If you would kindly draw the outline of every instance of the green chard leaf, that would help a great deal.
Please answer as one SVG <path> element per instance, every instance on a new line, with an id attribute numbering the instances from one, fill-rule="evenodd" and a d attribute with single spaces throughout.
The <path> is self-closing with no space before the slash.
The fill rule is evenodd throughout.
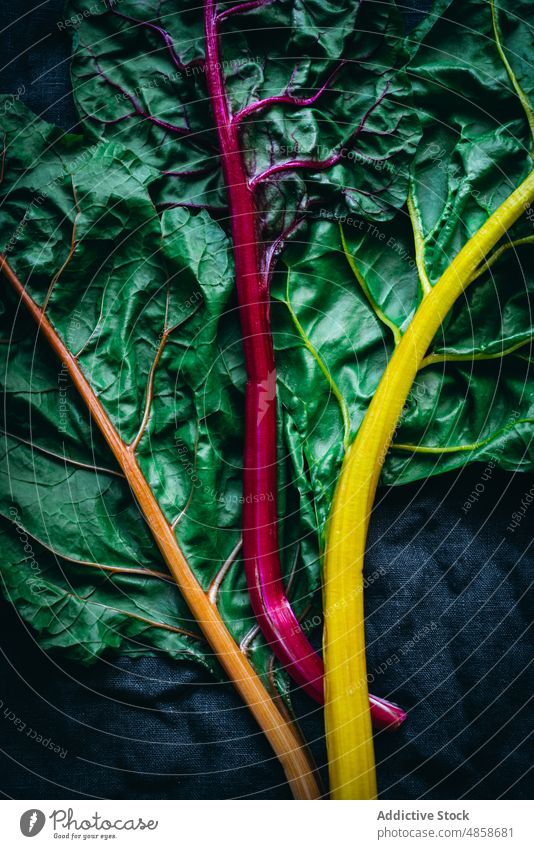
<path id="1" fill-rule="evenodd" d="M 134 444 L 137 461 L 202 588 L 214 592 L 225 624 L 264 679 L 286 689 L 252 615 L 240 553 L 245 377 L 226 193 L 206 82 L 203 14 L 195 3 L 171 9 L 153 1 L 97 5 L 76 0 L 68 8 L 77 21 L 72 66 L 73 91 L 80 118 L 80 135 L 65 135 L 19 106 L 1 119 L 6 151 L 1 199 L 2 252 L 76 360 L 123 441 Z M 243 116 L 242 135 L 247 173 L 252 181 L 277 163 L 338 157 L 334 167 L 307 173 L 285 171 L 257 188 L 263 213 L 257 225 L 272 267 L 273 316 L 278 375 L 278 504 L 282 568 L 289 596 L 299 617 L 319 604 L 321 538 L 344 446 L 360 421 L 387 356 L 381 331 L 340 250 L 338 225 L 323 217 L 357 213 L 370 220 L 389 220 L 406 200 L 410 165 L 421 130 L 411 103 L 400 16 L 393 1 L 372 10 L 348 0 L 335 6 L 286 0 L 225 21 L 221 41 L 224 77 L 233 110 L 246 109 L 259 98 L 275 98 L 262 109 Z M 5 593 L 40 633 L 43 644 L 89 661 L 109 650 L 131 653 L 162 651 L 194 657 L 219 675 L 218 665 L 168 573 L 123 476 L 66 374 L 12 293 L 5 291 L 2 386 L 10 403 L 5 417 L 2 517 L 8 555 L 3 567 Z M 29 539 L 31 557 L 20 544 L 21 534 Z"/>
<path id="2" fill-rule="evenodd" d="M 421 300 L 468 238 L 532 168 L 528 65 L 531 37 L 524 3 L 496 6 L 487 0 L 440 2 L 421 26 L 405 38 L 395 3 L 367 4 L 282 0 L 224 20 L 221 44 L 224 77 L 234 110 L 247 110 L 257 98 L 310 98 L 327 82 L 322 95 L 305 107 L 277 101 L 242 118 L 242 137 L 249 180 L 295 158 L 322 160 L 344 149 L 334 167 L 312 173 L 288 171 L 260 184 L 259 241 L 281 247 L 263 256 L 271 264 L 271 317 L 277 364 L 280 552 L 287 591 L 298 617 L 320 609 L 320 563 L 325 525 L 344 452 L 357 431 L 392 351 Z M 82 135 L 69 137 L 20 108 L 1 119 L 6 151 L 0 214 L 3 252 L 79 363 L 124 441 L 134 441 L 139 464 L 201 585 L 217 591 L 218 607 L 236 642 L 244 644 L 257 671 L 272 680 L 272 655 L 254 624 L 239 547 L 241 537 L 245 374 L 231 241 L 231 222 L 206 82 L 203 20 L 197 4 L 124 1 L 112 8 L 78 0 L 69 6 L 78 19 L 71 75 Z M 218 674 L 218 666 L 173 583 L 125 481 L 78 395 L 13 295 L 3 291 L 2 381 L 9 404 L 5 424 L 2 501 L 5 591 L 47 645 L 89 660 L 108 650 L 135 653 L 158 651 L 194 657 Z M 492 461 L 512 470 L 533 469 L 531 368 L 533 219 L 518 222 L 449 316 L 417 378 L 383 470 L 382 483 L 399 485 L 474 461 Z M 365 118 L 355 144 L 353 128 Z M 31 554 L 20 543 L 26 533 Z"/>
<path id="3" fill-rule="evenodd" d="M 413 164 L 409 203 L 393 221 L 375 228 L 358 219 L 342 225 L 347 253 L 383 317 L 402 331 L 427 288 L 433 286 L 455 255 L 497 207 L 532 169 L 532 112 L 529 85 L 520 69 L 528 67 L 533 33 L 517 4 L 494 4 L 488 0 L 470 0 L 466 3 L 436 3 L 434 11 L 406 41 L 410 58 L 407 68 L 423 132 Z M 534 334 L 532 315 L 534 233 L 529 213 L 510 230 L 450 314 L 433 343 L 407 403 L 382 472 L 382 483 L 401 484 L 453 469 L 472 461 L 491 461 L 509 470 L 533 470 L 534 453 L 531 445 L 534 397 L 530 367 L 531 345 Z M 392 345 L 393 333 L 382 320 L 385 344 Z"/>
<path id="4" fill-rule="evenodd" d="M 197 313 L 210 314 L 210 302 L 228 298 L 232 285 L 228 240 L 218 225 L 201 212 L 197 222 L 188 210 L 173 210 L 158 218 L 142 179 L 146 170 L 133 154 L 111 143 L 87 148 L 82 161 L 64 138 L 52 133 L 55 158 L 63 170 L 35 167 L 33 189 L 42 192 L 43 203 L 31 203 L 11 261 L 37 304 L 47 304 L 48 317 L 79 362 L 125 442 L 140 436 L 138 457 L 155 488 L 165 478 L 165 512 L 169 519 L 186 504 L 191 481 L 172 456 L 182 417 L 161 399 L 161 409 L 152 410 L 153 365 L 166 328 L 169 336 L 160 360 L 165 371 L 180 360 L 198 323 Z M 41 634 L 46 647 L 67 649 L 74 656 L 90 662 L 109 647 L 127 653 L 162 651 L 195 658 L 214 671 L 218 668 L 171 579 L 120 470 L 71 383 L 65 365 L 58 362 L 12 292 L 3 289 L 2 375 L 7 404 L 3 425 L 1 506 L 5 559 L 2 579 L 8 596 Z M 4 216 L 16 216 L 28 190 L 16 169 L 11 169 Z M 211 272 L 210 296 L 203 300 L 202 284 Z M 221 562 L 217 560 L 203 577 L 208 584 Z M 172 276 L 181 278 L 180 294 L 171 289 Z M 51 134 L 39 123 L 44 145 L 50 143 Z M 32 125 L 32 116 L 21 110 L 20 120 Z M 163 235 L 168 235 L 165 253 L 160 249 Z M 195 252 L 188 253 L 194 230 Z M 208 267 L 201 268 L 209 245 Z"/>
<path id="5" fill-rule="evenodd" d="M 409 165 L 418 137 L 418 120 L 409 105 L 410 88 L 405 72 L 399 69 L 404 53 L 400 15 L 391 1 L 372 8 L 346 0 L 338 5 L 283 0 L 225 19 L 220 40 L 224 80 L 233 112 L 251 107 L 258 100 L 289 95 L 296 104 L 274 102 L 243 117 L 242 140 L 249 176 L 254 178 L 274 164 L 298 158 L 327 159 L 333 152 L 344 151 L 336 167 L 303 177 L 292 174 L 264 188 L 262 227 L 266 235 L 279 235 L 304 202 L 325 198 L 333 208 L 356 210 L 362 214 L 380 218 L 390 217 L 405 200 Z M 74 0 L 71 6 L 81 20 L 76 32 L 72 72 L 74 98 L 87 133 L 94 138 L 122 141 L 156 171 L 151 191 L 158 206 L 177 203 L 206 207 L 214 214 L 227 212 L 220 158 L 206 84 L 203 12 L 196 3 L 182 2 L 178 11 L 155 1 L 125 0 L 116 6 Z M 314 100 L 308 106 L 298 105 L 299 97 Z M 350 139 L 361 121 L 356 145 Z M 355 167 L 372 161 L 374 168 Z"/>

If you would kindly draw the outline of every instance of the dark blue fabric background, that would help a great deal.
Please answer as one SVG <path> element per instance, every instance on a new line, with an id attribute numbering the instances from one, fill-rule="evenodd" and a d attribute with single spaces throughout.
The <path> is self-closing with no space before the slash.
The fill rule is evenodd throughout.
<path id="1" fill-rule="evenodd" d="M 532 610 L 531 580 L 533 560 L 530 547 L 532 516 L 528 514 L 514 535 L 505 529 L 533 479 L 494 472 L 477 504 L 465 516 L 460 507 L 480 480 L 481 466 L 457 474 L 380 493 L 371 528 L 368 570 L 383 569 L 383 577 L 368 590 L 366 599 L 369 669 L 375 676 L 372 691 L 399 701 L 410 713 L 400 733 L 378 735 L 376 742 L 379 784 L 383 798 L 528 798 L 531 794 L 533 716 L 527 702 L 532 690 L 532 643 L 527 632 Z M 6 798 L 290 798 L 283 774 L 258 729 L 230 686 L 216 685 L 194 666 L 159 658 L 105 660 L 88 669 L 45 655 L 8 604 L 0 602 L 0 790 Z M 2 48 L 0 90 L 10 92 L 25 84 L 27 105 L 70 130 L 75 121 L 68 85 L 69 38 L 55 26 L 62 17 L 62 2 L 2 2 Z M 322 775 L 326 777 L 321 711 L 299 693 L 295 699 L 306 739 L 310 740 Z M 26 735 L 29 727 L 67 752 L 63 758 Z M 406 16 L 412 21 L 427 2 L 413 3 Z"/>

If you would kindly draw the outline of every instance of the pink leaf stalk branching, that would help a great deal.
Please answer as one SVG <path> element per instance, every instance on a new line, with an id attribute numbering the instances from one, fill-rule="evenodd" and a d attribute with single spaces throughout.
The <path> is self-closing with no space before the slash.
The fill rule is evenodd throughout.
<path id="1" fill-rule="evenodd" d="M 119 12 L 108 2 L 109 11 L 129 23 L 155 32 L 163 41 L 175 66 L 181 70 L 200 64 L 206 73 L 212 110 L 215 120 L 230 212 L 238 298 L 247 376 L 244 469 L 243 549 L 247 581 L 252 607 L 261 629 L 277 657 L 297 683 L 316 701 L 323 703 L 323 662 L 306 637 L 287 597 L 281 574 L 277 529 L 276 370 L 269 314 L 269 282 L 275 260 L 285 241 L 304 220 L 300 215 L 269 245 L 260 246 L 255 188 L 278 174 L 303 170 L 311 173 L 324 171 L 339 163 L 361 134 L 367 132 L 365 122 L 387 95 L 389 84 L 363 117 L 344 147 L 323 160 L 296 159 L 274 165 L 249 180 L 245 166 L 239 137 L 240 127 L 245 119 L 274 105 L 284 103 L 298 108 L 313 105 L 328 88 L 346 63 L 340 61 L 318 90 L 308 98 L 293 97 L 288 87 L 283 95 L 264 98 L 232 115 L 226 93 L 219 47 L 219 24 L 228 18 L 269 5 L 274 0 L 254 0 L 237 4 L 218 13 L 214 0 L 205 0 L 205 26 L 206 58 L 182 64 L 169 33 L 158 25 L 132 18 Z M 93 55 L 98 76 L 130 102 L 134 111 L 111 121 L 88 115 L 104 125 L 113 124 L 135 117 L 146 120 L 174 135 L 192 137 L 191 130 L 159 119 L 145 111 L 135 97 L 110 78 Z M 371 715 L 376 728 L 396 728 L 406 716 L 401 709 L 385 700 L 370 695 Z M 159 209 L 179 207 L 224 211 L 206 204 L 177 201 L 158 205 Z M 199 168 L 162 172 L 162 177 L 199 176 Z"/>
<path id="2" fill-rule="evenodd" d="M 233 117 L 233 121 L 236 123 L 243 121 L 251 115 L 256 114 L 276 104 L 281 104 L 292 105 L 296 107 L 306 107 L 314 104 L 319 98 L 329 87 L 347 61 L 343 60 L 338 63 L 336 68 L 332 71 L 323 84 L 314 94 L 306 98 L 292 96 L 288 90 L 282 95 L 277 95 L 254 102 L 238 111 Z"/>
<path id="3" fill-rule="evenodd" d="M 355 143 L 365 126 L 366 121 L 377 108 L 387 95 L 390 85 L 388 80 L 379 98 L 375 102 L 366 112 L 344 147 L 322 160 L 310 159 L 296 159 L 274 164 L 252 178 L 250 182 L 250 188 L 254 188 L 261 183 L 269 180 L 277 174 L 302 170 L 316 173 L 330 169 L 341 162 L 349 150 Z M 260 102 L 267 104 L 273 99 L 276 103 L 276 98 L 267 98 Z"/>
<path id="4" fill-rule="evenodd" d="M 316 172 L 332 167 L 342 159 L 343 151 L 335 152 L 326 160 L 294 160 L 273 166 L 249 181 L 243 158 L 239 135 L 239 126 L 242 118 L 280 102 L 293 103 L 314 102 L 316 97 L 300 100 L 289 96 L 266 98 L 232 116 L 226 91 L 219 48 L 219 23 L 231 15 L 259 8 L 269 1 L 241 3 L 218 14 L 215 0 L 205 0 L 206 73 L 210 100 L 218 136 L 231 220 L 236 279 L 246 370 L 243 525 L 243 551 L 247 581 L 253 610 L 262 631 L 277 657 L 298 684 L 318 702 L 323 702 L 323 662 L 306 637 L 287 597 L 282 580 L 278 540 L 277 514 L 276 375 L 274 351 L 270 322 L 268 268 L 263 260 L 258 231 L 258 210 L 254 191 L 256 186 L 279 173 L 303 169 Z M 370 696 L 372 718 L 377 728 L 397 727 L 406 716 L 401 709 L 381 699 Z M 388 83 L 381 96 L 365 115 L 347 144 L 353 144 L 362 130 L 366 120 L 387 94 Z M 322 94 L 339 69 L 339 65 L 317 94 Z"/>
<path id="5" fill-rule="evenodd" d="M 215 14 L 215 18 L 217 24 L 230 17 L 267 6 L 276 1 L 274 0 L 248 0 L 248 1 L 235 4 L 220 12 Z"/>

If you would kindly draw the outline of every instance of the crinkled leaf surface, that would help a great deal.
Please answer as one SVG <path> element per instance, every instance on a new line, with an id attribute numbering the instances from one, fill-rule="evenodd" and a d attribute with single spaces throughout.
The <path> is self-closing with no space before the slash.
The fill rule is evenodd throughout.
<path id="1" fill-rule="evenodd" d="M 82 119 L 80 136 L 65 135 L 19 108 L 3 117 L 6 154 L 1 210 L 4 253 L 78 361 L 123 440 L 135 443 L 139 463 L 168 520 L 174 522 L 179 543 L 205 590 L 211 585 L 240 540 L 244 373 L 225 197 L 204 72 L 203 20 L 198 6 L 182 4 L 170 13 L 159 3 L 122 2 L 119 9 L 76 2 L 69 7 L 78 20 L 73 63 L 74 96 Z M 8 594 L 51 647 L 63 647 L 88 661 L 110 647 L 132 652 L 162 649 L 196 657 L 213 669 L 217 667 L 169 578 L 125 482 L 69 382 L 13 296 L 5 292 L 3 384 L 9 406 L 5 414 L 3 510 L 7 557 L 4 582 Z M 336 71 L 316 106 L 298 109 L 275 104 L 243 123 L 244 154 L 250 176 L 297 155 L 322 159 L 347 144 L 347 153 L 332 170 L 306 176 L 285 175 L 262 189 L 262 233 L 272 241 L 303 211 L 310 222 L 317 204 L 388 219 L 406 199 L 408 168 L 420 130 L 409 101 L 399 16 L 393 3 L 385 3 L 375 16 L 349 2 L 326 8 L 323 3 L 273 3 L 243 18 L 240 27 L 228 20 L 223 37 L 224 75 L 234 110 L 260 97 L 284 94 L 306 97 Z M 339 404 L 330 405 L 319 362 L 282 300 L 275 335 L 280 358 L 279 501 L 284 568 L 298 612 L 304 613 L 320 584 L 318 536 L 341 455 L 337 439 Z M 220 611 L 238 643 L 252 633 L 251 656 L 261 673 L 270 668 L 271 656 L 254 630 L 241 562 L 237 555 L 218 594 Z M 347 301 L 370 326 L 376 323 L 348 280 Z M 397 176 L 360 166 L 368 158 L 395 164 Z M 291 387 L 306 373 L 306 390 L 318 392 L 315 405 Z M 299 306 L 305 274 L 297 272 L 289 295 Z M 318 309 L 340 309 L 335 297 L 326 300 L 319 288 Z M 361 122 L 357 151 L 351 148 L 351 135 Z M 265 39 L 283 27 L 286 39 Z M 348 369 L 355 367 L 350 351 L 343 356 Z M 318 442 L 306 444 L 312 429 Z M 294 261 L 305 269 L 306 257 Z"/>
<path id="2" fill-rule="evenodd" d="M 409 87 L 405 73 L 399 69 L 403 55 L 401 16 L 392 2 L 371 6 L 346 0 L 338 3 L 281 1 L 223 21 L 221 33 L 221 58 L 226 87 L 234 113 L 260 99 L 288 94 L 295 98 L 310 98 L 335 74 L 323 94 L 306 108 L 275 103 L 243 120 L 242 141 L 248 172 L 252 178 L 269 166 L 295 157 L 324 159 L 349 143 L 355 128 L 367 116 L 356 143 L 334 168 L 302 178 L 291 175 L 264 189 L 262 224 L 266 235 L 276 236 L 303 203 L 326 198 L 334 209 L 352 209 L 369 216 L 387 218 L 405 201 L 408 164 L 418 136 L 418 120 L 408 105 Z M 208 96 L 205 72 L 203 14 L 199 3 L 162 4 L 156 1 L 124 0 L 111 10 L 76 0 L 70 6 L 81 20 L 76 35 L 72 72 L 75 101 L 87 132 L 94 137 L 121 141 L 136 151 L 142 160 L 157 170 L 151 190 L 157 204 L 207 205 L 214 212 L 227 212 L 220 162 Z M 354 167 L 371 160 L 375 168 Z"/>
<path id="3" fill-rule="evenodd" d="M 324 527 L 345 446 L 357 430 L 393 348 L 394 334 L 403 331 L 421 296 L 414 249 L 413 223 L 424 242 L 424 265 L 433 284 L 454 254 L 531 168 L 529 122 L 497 47 L 489 2 L 437 3 L 437 14 L 404 44 L 395 5 L 283 1 L 224 23 L 224 73 L 235 109 L 248 106 L 254 98 L 284 94 L 305 97 L 320 87 L 337 61 L 349 58 L 320 100 L 305 110 L 277 105 L 247 118 L 242 130 L 249 176 L 297 154 L 321 159 L 348 141 L 356 117 L 375 106 L 356 147 L 331 170 L 304 178 L 286 175 L 262 188 L 261 238 L 274 239 L 304 211 L 304 220 L 277 261 L 272 280 L 272 317 L 279 387 L 279 506 L 282 558 L 290 596 L 299 615 L 320 602 L 320 554 Z M 4 250 L 38 304 L 47 300 L 50 319 L 73 352 L 124 440 L 136 440 L 140 464 L 194 571 L 207 589 L 240 539 L 244 374 L 225 193 L 205 81 L 202 19 L 197 5 L 124 1 L 113 11 L 80 2 L 71 3 L 73 13 L 82 12 L 73 62 L 74 95 L 82 119 L 81 136 L 67 136 L 20 110 L 3 118 L 7 147 L 1 216 Z M 5 591 L 50 647 L 61 647 L 86 660 L 110 648 L 135 653 L 160 650 L 194 656 L 215 671 L 216 665 L 167 573 L 123 478 L 64 373 L 14 299 L 3 290 L 5 427 L 2 499 Z M 528 265 L 534 246 L 527 242 L 505 251 L 456 307 L 432 348 L 436 354 L 465 356 L 465 362 L 438 362 L 420 371 L 397 434 L 382 475 L 385 483 L 403 483 L 490 456 L 508 469 L 532 469 L 531 435 L 532 395 L 528 342 L 532 334 Z M 219 607 L 237 641 L 247 638 L 253 625 L 239 555 L 220 587 Z M 524 72 L 530 41 L 522 14 L 498 12 L 503 43 L 523 91 L 529 92 Z M 258 670 L 269 670 L 271 656 L 257 635 L 249 643 Z M 405 205 L 409 169 L 421 119 L 423 133 L 412 172 L 413 216 Z M 522 221 L 510 237 L 529 238 L 529 221 Z M 475 357 L 499 354 L 523 342 L 525 347 L 490 360 Z M 174 41 L 171 51 L 157 27 L 164 27 Z M 415 111 L 407 97 L 413 85 Z"/>
<path id="4" fill-rule="evenodd" d="M 420 257 L 429 285 L 433 285 L 462 246 L 531 170 L 532 129 L 529 85 L 524 79 L 531 55 L 532 32 L 525 4 L 507 3 L 494 5 L 495 25 L 490 0 L 472 0 L 468 2 L 436 3 L 436 20 L 429 19 L 406 40 L 411 56 L 408 69 L 423 133 L 414 162 L 411 186 L 413 205 L 390 223 L 375 229 L 358 220 L 343 226 L 347 247 L 377 305 L 389 320 L 402 329 L 420 299 L 413 230 L 417 231 L 422 247 Z M 531 373 L 533 232 L 529 214 L 520 220 L 498 247 L 505 248 L 493 265 L 481 274 L 455 306 L 430 349 L 437 361 L 420 370 L 383 470 L 383 483 L 403 483 L 458 467 L 471 460 L 492 460 L 507 469 L 532 470 L 532 423 L 534 399 Z M 392 333 L 384 327 L 384 337 L 391 345 Z"/>

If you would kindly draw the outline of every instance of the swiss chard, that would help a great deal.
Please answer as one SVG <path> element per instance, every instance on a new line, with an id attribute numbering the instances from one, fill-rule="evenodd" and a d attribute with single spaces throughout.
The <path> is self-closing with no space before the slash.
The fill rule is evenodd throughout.
<path id="1" fill-rule="evenodd" d="M 100 39 L 102 15 L 81 26 L 74 67 L 76 100 L 100 137 L 116 138 L 141 120 L 142 134 L 138 152 L 159 170 L 151 188 L 157 207 L 199 206 L 228 217 L 231 229 L 246 375 L 243 504 L 243 552 L 253 610 L 277 656 L 310 695 L 322 702 L 322 663 L 302 631 L 285 593 L 279 553 L 276 424 L 276 370 L 269 315 L 269 287 L 279 254 L 290 237 L 297 238 L 315 208 L 322 203 L 338 213 L 353 210 L 380 220 L 390 218 L 405 198 L 408 165 L 418 136 L 418 125 L 409 106 L 405 75 L 398 71 L 400 33 L 398 13 L 391 2 L 378 12 L 348 1 L 337 8 L 335 27 L 322 27 L 333 13 L 311 2 L 303 15 L 290 3 L 215 4 L 204 3 L 204 29 L 199 31 L 198 10 L 184 6 L 179 13 L 150 21 L 135 3 L 117 9 L 110 4 L 103 23 L 108 37 Z M 267 50 L 260 32 L 282 24 L 287 30 L 286 54 L 301 56 L 297 63 Z M 404 715 L 397 708 L 372 698 L 372 713 L 379 727 L 398 724 Z M 225 181 L 226 193 L 205 186 L 206 175 Z M 181 36 L 186 25 L 191 36 L 182 55 L 175 31 Z M 373 162 L 374 169 L 354 168 L 354 162 Z M 124 53 L 125 62 L 116 63 L 117 47 Z M 140 32 L 152 48 L 147 57 Z M 355 70 L 359 76 L 356 90 L 351 83 Z M 215 121 L 215 137 L 210 130 L 211 115 Z M 314 45 L 314 61 L 305 53 Z M 169 103 L 168 84 L 175 98 Z"/>
<path id="2" fill-rule="evenodd" d="M 6 391 L 13 399 L 5 435 L 6 480 L 4 505 L 6 548 L 11 552 L 4 582 L 9 596 L 42 634 L 44 642 L 89 660 L 110 647 L 135 653 L 161 649 L 196 657 L 216 672 L 218 666 L 198 634 L 196 621 L 273 744 L 298 796 L 317 793 L 305 754 L 293 754 L 295 734 L 254 674 L 248 656 L 269 685 L 283 686 L 265 644 L 258 639 L 247 608 L 240 561 L 241 511 L 249 562 L 260 557 L 263 576 L 251 587 L 261 591 L 271 569 L 284 596 L 276 543 L 277 487 L 284 491 L 284 473 L 276 481 L 275 375 L 268 315 L 267 288 L 281 249 L 319 203 L 385 218 L 393 214 L 406 192 L 406 168 L 418 133 L 408 104 L 405 78 L 393 70 L 399 33 L 395 5 L 389 4 L 371 22 L 350 3 L 338 10 L 338 29 L 316 37 L 324 11 L 318 3 L 309 20 L 288 4 L 261 3 L 216 10 L 206 2 L 204 18 L 185 5 L 162 26 L 158 7 L 132 2 L 101 9 L 73 3 L 80 25 L 73 68 L 75 96 L 84 120 L 85 137 L 66 135 L 22 113 L 4 117 L 5 151 L 2 215 L 5 234 L 3 268 L 17 299 L 6 307 L 7 335 L 14 333 L 15 344 L 6 347 Z M 272 28 L 283 15 L 296 54 L 314 46 L 318 56 L 293 62 L 267 54 L 255 27 L 232 27 L 235 14 Z M 300 548 L 298 534 L 288 541 L 286 566 L 306 588 L 303 601 L 318 584 L 316 526 Z M 19 298 L 63 363 L 59 376 L 44 353 L 34 367 L 32 336 L 12 330 L 25 318 L 16 305 Z M 255 421 L 261 426 L 260 454 L 248 461 L 244 494 L 241 486 L 243 364 L 248 372 L 248 404 L 254 408 L 245 435 L 246 457 L 254 455 Z M 300 639 L 300 658 L 291 645 L 284 660 L 295 666 L 312 651 L 287 603 L 286 634 L 276 635 L 277 652 L 286 651 L 284 639 Z M 401 177 L 389 189 L 389 177 L 355 169 L 351 154 L 357 141 L 360 156 L 397 163 Z M 224 226 L 230 217 L 242 325 L 260 333 L 253 342 L 245 337 L 245 363 L 233 304 L 234 264 Z M 40 564 L 37 582 L 18 545 L 17 527 L 31 539 Z M 223 95 L 235 118 L 229 148 L 217 104 Z M 220 59 L 212 26 L 224 27 L 231 47 L 228 58 Z M 179 584 L 188 608 L 175 601 L 160 556 Z M 72 397 L 72 381 L 108 445 L 101 444 L 79 401 Z M 385 725 L 397 716 L 378 698 L 373 706 Z M 140 508 L 160 552 L 134 517 Z M 237 163 L 238 188 L 228 178 L 228 158 Z M 350 83 L 354 67 L 361 77 L 356 94 Z M 278 609 L 261 602 L 266 622 Z M 269 525 L 256 535 L 252 524 L 264 519 Z M 30 127 L 31 140 L 20 146 L 20 134 Z M 313 691 L 320 696 L 320 672 Z"/>
<path id="3" fill-rule="evenodd" d="M 2 571 L 7 594 L 39 632 L 44 645 L 88 660 L 110 649 L 137 654 L 155 650 L 194 658 L 220 675 L 217 652 L 241 690 L 283 761 L 297 796 L 317 794 L 305 753 L 291 760 L 299 738 L 271 697 L 287 696 L 287 681 L 273 660 L 272 648 L 312 696 L 322 698 L 322 666 L 298 624 L 309 612 L 320 613 L 320 564 L 335 480 L 389 360 L 398 362 L 401 340 L 421 301 L 465 244 L 531 169 L 528 91 L 520 60 L 530 44 L 521 19 L 487 2 L 437 3 L 434 14 L 404 42 L 395 3 L 268 2 L 170 5 L 132 0 L 99 6 L 77 0 L 69 8 L 79 17 L 72 70 L 82 136 L 65 135 L 20 109 L 1 118 L 5 141 L 1 214 L 3 243 L 16 296 L 5 295 L 4 389 L 11 403 L 4 436 L 3 536 L 7 554 Z M 534 249 L 529 227 L 519 221 L 452 312 L 422 362 L 382 473 L 383 482 L 399 484 L 490 456 L 507 468 L 532 468 L 529 286 L 522 258 Z M 351 598 L 362 600 L 359 578 L 339 604 L 327 602 L 327 622 L 333 622 Z M 374 794 L 368 725 L 361 741 L 370 772 L 356 793 Z M 357 721 L 367 722 L 367 689 L 358 685 Z M 363 659 L 362 628 L 343 656 Z M 244 565 L 254 606 L 269 641 L 262 640 L 250 609 Z M 86 413 L 98 402 L 105 441 Z M 42 336 L 67 363 L 58 372 Z M 44 330 L 37 338 L 18 299 Z M 31 540 L 32 558 L 20 546 L 20 530 Z M 406 205 L 410 167 L 420 131 L 423 125 Z M 167 565 L 182 586 L 185 605 L 169 577 Z M 375 702 L 375 713 L 388 722 L 388 706 Z M 364 498 L 365 526 L 373 497 Z M 461 25 L 467 7 L 471 25 Z"/>
<path id="4" fill-rule="evenodd" d="M 410 71 L 414 78 L 415 103 L 420 105 L 424 135 L 415 161 L 407 207 L 413 233 L 413 250 L 402 249 L 401 256 L 413 257 L 419 281 L 419 299 L 403 332 L 380 306 L 364 276 L 376 272 L 364 243 L 356 259 L 341 234 L 347 260 L 374 303 L 376 315 L 393 333 L 394 351 L 344 463 L 332 507 L 325 558 L 325 609 L 326 723 L 333 798 L 355 798 L 376 792 L 366 693 L 364 652 L 350 654 L 351 645 L 363 645 L 363 618 L 362 575 L 367 530 L 375 492 L 388 449 L 432 460 L 431 473 L 450 467 L 449 456 L 459 464 L 488 455 L 513 469 L 532 466 L 532 392 L 528 360 L 515 360 L 532 341 L 530 290 L 521 264 L 516 263 L 520 275 L 513 296 L 505 285 L 506 310 L 499 309 L 499 280 L 508 281 L 518 250 L 531 249 L 532 235 L 521 232 L 534 199 L 534 172 L 532 168 L 532 107 L 508 59 L 494 2 L 452 3 L 420 43 L 413 44 Z M 446 435 L 442 442 L 427 444 L 428 434 L 409 443 L 396 435 L 400 418 L 416 419 L 417 397 L 404 407 L 418 374 L 423 368 L 430 400 L 422 409 L 432 410 L 427 430 L 433 440 L 434 420 Z M 526 23 L 513 15 L 516 49 L 525 49 L 530 41 L 521 29 Z M 404 463 L 396 479 L 419 473 L 418 464 Z M 470 285 L 475 306 L 468 314 L 463 294 Z M 462 380 L 469 388 L 471 408 L 461 395 Z M 466 427 L 479 428 L 475 437 L 463 442 Z M 481 59 L 478 54 L 481 33 L 488 33 Z M 351 599 L 339 612 L 339 597 Z M 507 369 L 500 361 L 514 357 Z M 474 324 L 472 341 L 465 335 Z M 491 288 L 497 297 L 492 310 Z M 469 26 L 463 26 L 467 9 Z"/>
<path id="5" fill-rule="evenodd" d="M 113 647 L 132 653 L 160 651 L 197 659 L 217 675 L 219 662 L 236 685 L 280 759 L 296 797 L 309 798 L 318 794 L 312 768 L 295 727 L 276 703 L 223 621 L 234 604 L 233 616 L 243 605 L 238 595 L 219 609 L 221 583 L 235 563 L 238 547 L 198 579 L 177 542 L 176 533 L 187 506 L 186 482 L 176 467 L 176 421 L 186 430 L 191 399 L 184 384 L 176 407 L 166 381 L 175 368 L 188 372 L 182 356 L 188 349 L 194 360 L 216 346 L 218 310 L 233 288 L 227 237 L 204 213 L 193 221 L 188 211 L 174 210 L 157 217 L 143 182 L 129 169 L 133 159 L 105 145 L 88 154 L 75 173 L 64 173 L 72 163 L 69 139 L 54 144 L 46 176 L 56 175 L 39 188 L 47 195 L 47 215 L 34 206 L 21 234 L 31 272 L 22 260 L 15 265 L 27 278 L 24 286 L 3 256 L 0 263 L 16 297 L 5 297 L 10 334 L 5 373 L 11 404 L 4 438 L 3 537 L 11 566 L 3 572 L 7 594 L 44 637 L 47 647 L 64 647 L 87 661 Z M 217 376 L 206 362 L 202 378 L 206 418 L 219 419 L 232 388 L 221 362 Z M 15 172 L 10 186 L 14 209 L 37 177 L 33 171 L 29 187 Z M 171 574 L 180 587 L 187 608 L 168 582 Z M 60 368 L 48 356 L 43 341 L 50 345 L 61 363 Z M 172 277 L 182 278 L 180 298 L 172 290 Z M 72 229 L 71 240 L 63 242 L 65 223 Z M 21 305 L 36 324 L 33 334 Z M 55 274 L 49 268 L 63 254 Z M 271 661 L 265 657 L 266 684 Z M 41 246 L 31 255 L 36 236 Z M 81 294 L 80 278 L 89 282 Z"/>

